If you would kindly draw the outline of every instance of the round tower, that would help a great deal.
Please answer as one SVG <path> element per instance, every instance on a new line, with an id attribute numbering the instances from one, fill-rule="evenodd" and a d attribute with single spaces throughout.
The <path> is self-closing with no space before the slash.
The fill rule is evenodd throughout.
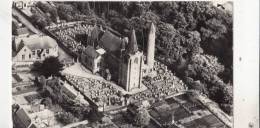
<path id="1" fill-rule="evenodd" d="M 147 50 L 147 64 L 150 69 L 153 68 L 154 63 L 154 59 L 155 45 L 155 34 L 156 30 L 154 25 L 155 24 L 151 23 L 150 29 L 148 37 Z"/>

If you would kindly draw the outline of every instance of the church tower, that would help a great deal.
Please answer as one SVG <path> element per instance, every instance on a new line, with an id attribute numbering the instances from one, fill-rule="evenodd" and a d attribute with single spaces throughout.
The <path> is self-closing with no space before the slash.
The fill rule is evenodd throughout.
<path id="1" fill-rule="evenodd" d="M 140 88 L 141 87 L 142 75 L 142 71 L 143 57 L 143 53 L 139 51 L 138 52 L 138 47 L 135 32 L 135 30 L 132 30 L 130 38 L 130 40 L 127 44 L 127 46 L 123 56 L 121 57 L 121 61 L 119 71 L 119 85 L 120 85 L 127 91 L 131 91 L 134 89 Z"/>
<path id="2" fill-rule="evenodd" d="M 150 70 L 151 69 L 152 69 L 154 64 L 154 60 L 155 44 L 155 34 L 156 30 L 154 25 L 155 24 L 151 23 L 150 29 L 148 37 L 147 50 L 147 64 Z"/>

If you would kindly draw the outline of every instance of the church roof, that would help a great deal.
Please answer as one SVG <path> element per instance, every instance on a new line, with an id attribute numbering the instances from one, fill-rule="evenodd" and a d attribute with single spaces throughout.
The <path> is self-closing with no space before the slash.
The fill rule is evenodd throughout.
<path id="1" fill-rule="evenodd" d="M 128 52 L 132 54 L 137 52 L 138 51 L 138 47 L 135 33 L 135 32 L 134 28 L 131 33 L 129 45 L 128 43 L 128 49 L 127 47 Z"/>
<path id="2" fill-rule="evenodd" d="M 108 31 L 105 31 L 105 32 L 101 38 L 99 43 L 106 51 L 113 52 L 120 50 L 121 45 L 122 41 L 120 38 Z"/>

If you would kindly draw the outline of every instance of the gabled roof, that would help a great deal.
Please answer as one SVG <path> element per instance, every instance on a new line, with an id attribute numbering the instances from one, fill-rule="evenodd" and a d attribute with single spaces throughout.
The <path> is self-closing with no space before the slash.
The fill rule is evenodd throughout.
<path id="1" fill-rule="evenodd" d="M 23 45 L 27 46 L 28 48 L 32 50 L 41 49 L 46 49 L 53 48 L 57 46 L 57 42 L 55 40 L 48 36 L 44 36 L 38 35 L 34 34 L 36 35 L 32 35 L 20 38 L 19 37 L 15 39 L 15 41 L 18 45 L 19 47 L 20 45 L 20 43 L 23 42 Z M 22 49 L 18 47 L 17 52 L 20 52 L 18 51 Z"/>
<path id="2" fill-rule="evenodd" d="M 119 51 L 120 49 L 121 44 L 122 40 L 120 38 L 108 31 L 105 31 L 105 32 L 101 38 L 99 42 L 99 45 L 105 49 L 107 51 L 112 52 Z"/>
<path id="3" fill-rule="evenodd" d="M 16 51 L 19 52 L 25 45 L 23 40 L 21 40 L 18 45 Z"/>
<path id="4" fill-rule="evenodd" d="M 29 127 L 32 128 L 37 128 L 37 127 L 34 123 Z"/>
<path id="5" fill-rule="evenodd" d="M 85 50 L 84 49 L 84 54 L 85 54 L 93 58 L 97 58 L 99 55 L 99 54 L 95 49 L 95 48 L 91 46 L 87 46 Z"/>
<path id="6" fill-rule="evenodd" d="M 15 116 L 16 114 L 16 119 L 18 120 L 15 120 L 19 122 L 17 122 L 19 125 L 19 127 L 24 128 L 30 127 L 28 126 L 31 124 L 31 120 L 27 112 L 22 108 L 21 108 L 16 112 Z"/>

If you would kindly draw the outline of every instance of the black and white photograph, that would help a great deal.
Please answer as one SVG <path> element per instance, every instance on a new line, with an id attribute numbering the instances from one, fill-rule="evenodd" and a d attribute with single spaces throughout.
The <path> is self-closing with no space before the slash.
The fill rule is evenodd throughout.
<path id="1" fill-rule="evenodd" d="M 11 7 L 11 42 L 4 42 L 10 45 L 11 51 L 11 102 L 12 128 L 19 128 L 234 128 L 234 97 L 233 64 L 234 50 L 233 37 L 234 30 L 233 26 L 234 1 L 228 1 L 53 1 L 13 0 Z M 249 123 L 247 128 L 256 128 L 254 124 Z M 240 61 L 245 59 L 240 57 Z"/>

